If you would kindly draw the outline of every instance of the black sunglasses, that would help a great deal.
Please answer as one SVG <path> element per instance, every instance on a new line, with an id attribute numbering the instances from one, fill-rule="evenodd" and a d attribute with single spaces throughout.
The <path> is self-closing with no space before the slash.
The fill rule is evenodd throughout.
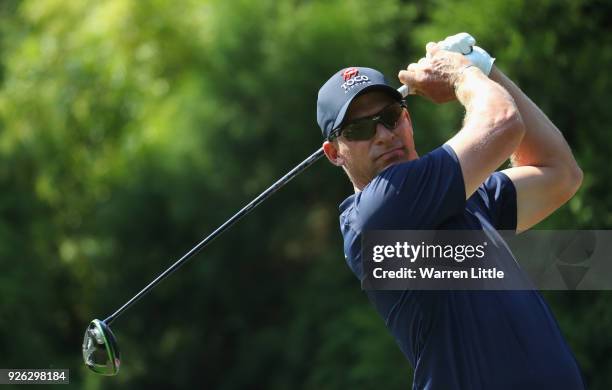
<path id="1" fill-rule="evenodd" d="M 372 138 L 376 133 L 376 128 L 378 123 L 383 124 L 387 129 L 392 130 L 396 128 L 404 108 L 406 108 L 405 102 L 395 102 L 385 107 L 381 111 L 374 115 L 354 120 L 347 123 L 338 128 L 334 129 L 329 135 L 328 140 L 330 141 L 342 135 L 349 141 L 368 140 Z"/>

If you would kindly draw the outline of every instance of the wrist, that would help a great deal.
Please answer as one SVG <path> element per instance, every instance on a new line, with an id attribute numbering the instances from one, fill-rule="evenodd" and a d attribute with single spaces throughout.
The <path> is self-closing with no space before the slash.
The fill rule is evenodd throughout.
<path id="1" fill-rule="evenodd" d="M 477 74 L 482 74 L 482 71 L 476 66 L 472 64 L 467 64 L 461 68 L 457 71 L 453 85 L 457 98 L 461 101 L 460 95 L 464 85 L 467 83 L 470 78 L 479 75 Z"/>

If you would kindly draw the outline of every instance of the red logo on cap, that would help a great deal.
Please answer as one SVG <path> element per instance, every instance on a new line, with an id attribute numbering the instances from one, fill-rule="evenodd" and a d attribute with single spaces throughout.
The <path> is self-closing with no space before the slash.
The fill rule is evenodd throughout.
<path id="1" fill-rule="evenodd" d="M 346 69 L 343 73 L 343 80 L 346 81 L 358 75 L 359 74 L 359 70 L 356 68 L 348 68 L 350 69 Z"/>

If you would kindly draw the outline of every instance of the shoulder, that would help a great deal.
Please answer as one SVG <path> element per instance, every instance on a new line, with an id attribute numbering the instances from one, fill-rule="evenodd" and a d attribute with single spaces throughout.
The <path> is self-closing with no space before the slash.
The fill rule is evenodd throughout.
<path id="1" fill-rule="evenodd" d="M 414 160 L 392 165 L 384 170 L 378 175 L 363 189 L 365 193 L 374 191 L 382 184 L 391 183 L 408 178 L 414 178 L 427 171 L 437 168 L 460 168 L 457 156 L 451 147 L 447 145 L 443 145 L 420 157 Z"/>
<path id="2" fill-rule="evenodd" d="M 446 145 L 443 145 L 417 159 L 410 161 L 392 165 L 384 170 L 379 174 L 365 187 L 361 193 L 361 200 L 366 201 L 375 200 L 386 195 L 393 195 L 392 189 L 398 190 L 409 184 L 419 185 L 428 182 L 444 180 L 445 178 L 449 178 L 460 169 L 459 163 L 457 157 L 452 148 Z"/>
<path id="3" fill-rule="evenodd" d="M 505 192 L 511 192 L 515 193 L 516 191 L 515 187 L 511 179 L 504 173 L 500 171 L 496 171 L 491 174 L 483 183 L 478 189 L 479 193 L 482 195 L 490 194 L 496 196 L 500 196 Z"/>
<path id="4" fill-rule="evenodd" d="M 490 221 L 496 229 L 503 230 L 515 230 L 517 222 L 517 193 L 513 182 L 505 173 L 497 171 L 491 174 L 472 196 L 470 200 L 477 203 L 485 213 Z"/>
<path id="5" fill-rule="evenodd" d="M 379 229 L 402 229 L 434 226 L 447 217 L 462 210 L 465 205 L 465 194 L 463 180 L 458 160 L 452 149 L 444 145 L 421 157 L 412 161 L 396 164 L 387 168 L 374 178 L 354 199 L 354 209 L 355 217 L 364 226 Z"/>

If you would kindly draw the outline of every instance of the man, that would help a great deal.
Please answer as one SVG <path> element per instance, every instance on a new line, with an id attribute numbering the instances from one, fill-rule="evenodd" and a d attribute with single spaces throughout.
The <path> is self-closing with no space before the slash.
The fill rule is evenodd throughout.
<path id="1" fill-rule="evenodd" d="M 413 91 L 437 103 L 457 99 L 466 109 L 463 127 L 442 146 L 419 158 L 414 142 L 411 119 L 400 94 L 386 83 L 382 74 L 372 69 L 356 67 L 344 69 L 333 75 L 320 89 L 317 104 L 317 118 L 326 140 L 322 146 L 329 161 L 343 168 L 356 191 L 342 203 L 340 221 L 347 264 L 361 281 L 364 276 L 361 260 L 361 235 L 366 230 L 479 229 L 498 236 L 496 230 L 524 231 L 539 222 L 571 198 L 581 184 L 582 173 L 561 133 L 528 97 L 500 71 L 493 66 L 489 78 L 463 55 L 443 50 L 436 43 L 426 45 L 427 57 L 399 72 L 398 78 Z M 415 389 L 584 389 L 580 372 L 551 312 L 538 291 L 366 291 L 368 296 L 413 367 Z M 512 163 L 511 168 L 495 172 L 509 157 Z"/>

